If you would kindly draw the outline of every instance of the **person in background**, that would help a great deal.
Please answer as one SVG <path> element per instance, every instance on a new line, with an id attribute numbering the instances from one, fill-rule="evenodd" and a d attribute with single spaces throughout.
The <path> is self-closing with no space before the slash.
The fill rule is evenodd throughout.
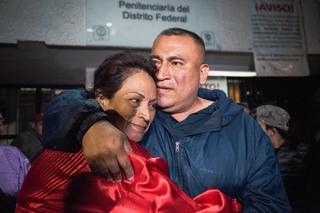
<path id="1" fill-rule="evenodd" d="M 0 145 L 0 204 L 0 212 L 5 213 L 9 213 L 13 212 L 15 207 L 17 195 L 22 185 L 24 179 L 30 167 L 30 163 L 29 161 L 20 150 L 15 147 L 7 145 Z"/>
<path id="2" fill-rule="evenodd" d="M 256 118 L 262 128 L 271 140 L 272 143 L 275 150 L 279 165 L 280 170 L 290 202 L 294 212 L 303 212 L 307 207 L 305 198 L 306 190 L 305 184 L 307 180 L 307 158 L 309 150 L 309 143 L 304 143 L 298 132 L 301 131 L 301 127 L 297 120 L 292 121 L 290 114 L 284 109 L 278 106 L 272 105 L 262 105 L 257 108 L 257 114 Z"/>
<path id="3" fill-rule="evenodd" d="M 8 114 L 8 110 L 7 106 L 4 105 L 6 104 L 1 105 L 2 101 L 0 101 L 0 144 L 3 145 L 11 145 L 12 142 L 15 134 L 16 134 L 15 130 L 17 129 L 15 128 L 16 124 L 15 121 L 10 122 L 8 118 L 10 115 Z"/>
<path id="4" fill-rule="evenodd" d="M 10 146 L 6 144 L 7 145 L 0 144 L 0 212 L 9 213 L 13 212 L 15 208 L 17 195 L 22 185 L 24 179 L 30 167 L 30 162 L 26 157 L 20 150 L 15 147 Z M 0 105 L 0 136 L 5 134 L 5 119 L 3 115 L 3 110 Z"/>
<path id="5" fill-rule="evenodd" d="M 1 105 L 0 106 L 0 145 L 6 145 L 10 144 L 10 140 L 9 140 L 4 137 L 1 136 L 5 136 L 7 134 L 6 129 L 7 131 L 7 127 L 5 123 L 4 111 Z"/>
<path id="6" fill-rule="evenodd" d="M 36 114 L 33 120 L 34 121 L 31 121 L 26 130 L 17 135 L 17 136 L 11 145 L 15 146 L 21 150 L 30 161 L 32 163 L 35 159 L 41 152 L 43 148 L 41 140 L 42 140 L 42 133 L 43 113 L 41 112 Z"/>
<path id="7" fill-rule="evenodd" d="M 0 108 L 0 136 L 3 135 L 4 135 L 5 127 L 4 123 L 5 121 L 4 117 Z"/>
<path id="8" fill-rule="evenodd" d="M 217 188 L 240 201 L 243 207 L 244 212 L 291 212 L 291 208 L 286 195 L 274 151 L 269 138 L 265 135 L 257 122 L 239 106 L 230 100 L 223 91 L 199 88 L 201 84 L 206 83 L 209 67 L 205 60 L 205 46 L 202 38 L 193 32 L 179 28 L 170 28 L 161 32 L 154 41 L 151 52 L 151 60 L 157 68 L 157 76 L 158 108 L 155 119 L 140 144 L 154 156 L 162 157 L 168 162 L 171 179 L 181 187 L 189 196 L 194 197 L 211 188 Z M 96 112 L 83 116 L 81 109 L 87 103 L 75 92 L 67 97 L 62 98 L 48 108 L 48 121 L 44 128 L 45 145 L 52 148 L 66 150 L 71 150 L 82 146 L 88 163 L 99 174 L 107 178 L 111 177 L 119 182 L 124 178 L 129 180 L 135 178 L 130 161 L 125 149 L 127 142 L 119 131 Z"/>
<path id="9" fill-rule="evenodd" d="M 256 118 L 258 122 L 264 131 L 270 139 L 274 148 L 276 151 L 280 149 L 280 147 L 288 141 L 289 131 L 289 124 L 290 116 L 288 112 L 282 108 L 277 106 L 271 105 L 262 105 L 256 108 Z"/>

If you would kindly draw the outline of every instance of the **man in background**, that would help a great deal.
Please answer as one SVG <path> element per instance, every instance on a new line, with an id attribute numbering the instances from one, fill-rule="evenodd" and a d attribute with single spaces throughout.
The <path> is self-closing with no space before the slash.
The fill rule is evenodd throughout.
<path id="1" fill-rule="evenodd" d="M 41 141 L 42 139 L 42 127 L 43 113 L 37 113 L 33 121 L 32 120 L 26 130 L 20 133 L 12 143 L 13 146 L 15 146 L 21 150 L 29 160 L 31 162 L 39 155 L 43 148 Z"/>
<path id="2" fill-rule="evenodd" d="M 0 112 L 0 136 L 4 134 L 4 122 L 5 120 L 2 114 L 1 109 Z"/>
<path id="3" fill-rule="evenodd" d="M 288 112 L 282 108 L 272 105 L 262 105 L 257 108 L 256 115 L 257 120 L 260 125 L 264 131 L 270 139 L 275 150 L 277 151 L 288 139 L 289 124 L 290 116 Z"/>
<path id="4" fill-rule="evenodd" d="M 306 202 L 309 198 L 306 201 L 305 193 L 306 195 L 305 186 L 306 182 L 307 164 L 306 160 L 309 148 L 309 144 L 303 143 L 300 140 L 297 144 L 295 141 L 301 139 L 295 134 L 290 134 L 295 132 L 291 130 L 299 123 L 291 123 L 291 117 L 287 111 L 280 107 L 272 105 L 260 105 L 256 111 L 257 114 L 256 119 L 270 139 L 275 150 L 279 165 L 280 170 L 289 200 L 295 212 L 301 212 L 306 209 Z"/>

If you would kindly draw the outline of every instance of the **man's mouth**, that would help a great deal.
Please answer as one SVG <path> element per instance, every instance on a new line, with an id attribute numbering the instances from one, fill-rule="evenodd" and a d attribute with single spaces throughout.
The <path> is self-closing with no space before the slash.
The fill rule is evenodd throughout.
<path id="1" fill-rule="evenodd" d="M 157 86 L 157 89 L 158 93 L 163 93 L 168 92 L 172 90 L 172 88 L 164 86 Z"/>

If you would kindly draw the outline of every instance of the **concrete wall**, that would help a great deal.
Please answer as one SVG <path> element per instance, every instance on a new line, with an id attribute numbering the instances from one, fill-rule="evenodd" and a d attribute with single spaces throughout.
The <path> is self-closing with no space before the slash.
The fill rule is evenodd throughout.
<path id="1" fill-rule="evenodd" d="M 81 46 L 85 45 L 85 0 L 0 0 L 0 43 L 15 43 L 19 40 L 43 41 L 47 44 L 60 45 Z M 250 0 L 224 0 L 222 1 L 217 1 L 218 13 L 218 20 L 214 20 L 219 27 L 219 36 L 223 51 L 251 52 L 251 47 Z M 320 4 L 319 0 L 302 0 L 303 7 L 305 32 L 307 52 L 313 54 L 320 53 Z"/>
<path id="2" fill-rule="evenodd" d="M 0 3 L 0 43 L 15 43 L 19 40 L 42 41 L 47 44 L 60 45 L 85 45 L 85 0 L 9 0 L 2 0 Z M 226 0 L 217 2 L 219 13 L 219 35 L 222 44 L 223 50 L 246 52 L 250 51 L 250 26 L 247 19 L 248 9 L 248 1 L 242 0 L 236 2 L 238 6 L 234 6 L 235 0 Z"/>
<path id="3" fill-rule="evenodd" d="M 84 45 L 85 39 L 85 0 L 0 0 L 0 43 L 15 43 L 19 40 L 39 41 L 43 41 L 48 44 L 61 45 Z"/>
<path id="4" fill-rule="evenodd" d="M 305 33 L 307 52 L 310 54 L 320 54 L 320 0 L 303 0 L 302 3 L 303 14 Z"/>

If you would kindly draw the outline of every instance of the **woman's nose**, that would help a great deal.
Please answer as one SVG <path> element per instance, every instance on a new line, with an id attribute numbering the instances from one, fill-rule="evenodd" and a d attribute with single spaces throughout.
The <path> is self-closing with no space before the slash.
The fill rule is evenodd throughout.
<path id="1" fill-rule="evenodd" d="M 141 117 L 146 121 L 150 121 L 150 112 L 148 108 L 148 106 L 141 106 L 138 112 L 139 117 Z"/>

